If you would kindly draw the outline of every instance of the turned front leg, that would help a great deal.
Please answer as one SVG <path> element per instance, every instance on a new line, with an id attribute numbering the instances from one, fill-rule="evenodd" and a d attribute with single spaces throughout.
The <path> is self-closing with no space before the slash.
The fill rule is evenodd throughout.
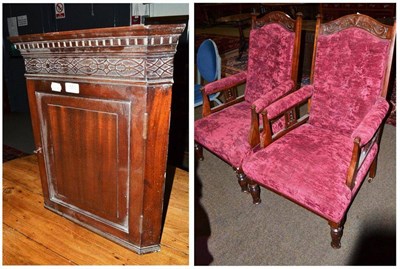
<path id="1" fill-rule="evenodd" d="M 337 249 L 341 248 L 341 240 L 343 233 L 343 223 L 339 223 L 329 222 L 329 224 L 331 228 L 331 236 L 332 240 L 331 243 L 332 248 Z"/>
<path id="2" fill-rule="evenodd" d="M 369 170 L 369 174 L 368 181 L 371 182 L 374 177 L 375 177 L 377 168 L 377 156 L 376 156 L 371 165 Z"/>
<path id="3" fill-rule="evenodd" d="M 199 144 L 195 143 L 195 156 L 197 160 L 204 160 L 203 151 L 203 147 Z"/>
<path id="4" fill-rule="evenodd" d="M 248 183 L 249 190 L 251 195 L 253 199 L 253 204 L 259 204 L 261 203 L 260 194 L 260 186 L 255 182 L 253 180 L 247 179 Z"/>
<path id="5" fill-rule="evenodd" d="M 249 188 L 248 183 L 246 177 L 241 168 L 235 168 L 234 166 L 234 169 L 236 173 L 237 179 L 238 177 L 238 182 L 241 188 L 241 191 L 247 193 L 249 192 Z"/>

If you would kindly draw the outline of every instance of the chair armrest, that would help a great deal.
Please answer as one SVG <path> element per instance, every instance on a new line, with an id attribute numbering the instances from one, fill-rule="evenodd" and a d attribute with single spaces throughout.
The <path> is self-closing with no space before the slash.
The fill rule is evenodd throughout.
<path id="1" fill-rule="evenodd" d="M 264 110 L 267 114 L 270 120 L 275 118 L 282 114 L 286 111 L 301 103 L 311 97 L 313 93 L 313 89 L 314 89 L 312 85 L 307 85 L 292 93 L 278 100 L 270 105 Z"/>
<path id="2" fill-rule="evenodd" d="M 236 86 L 242 84 L 246 81 L 247 75 L 247 71 L 243 71 L 241 72 L 233 75 L 207 84 L 203 89 L 205 94 L 207 95 L 225 90 Z"/>
<path id="3" fill-rule="evenodd" d="M 383 120 L 387 114 L 389 108 L 389 104 L 383 97 L 379 97 L 371 109 L 362 120 L 358 126 L 353 132 L 351 136 L 352 139 L 359 138 L 360 140 L 360 146 L 364 146 L 371 140 L 381 124 Z"/>
<path id="4" fill-rule="evenodd" d="M 291 80 L 287 80 L 271 91 L 266 94 L 265 94 L 259 98 L 255 101 L 252 104 L 255 109 L 256 112 L 259 113 L 265 108 L 270 105 L 275 101 L 286 95 L 288 93 L 294 88 L 294 82 Z"/>

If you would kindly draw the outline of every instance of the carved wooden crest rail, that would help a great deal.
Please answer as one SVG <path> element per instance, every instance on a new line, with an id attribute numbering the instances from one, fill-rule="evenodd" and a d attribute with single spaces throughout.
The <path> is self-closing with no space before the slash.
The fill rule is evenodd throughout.
<path id="1" fill-rule="evenodd" d="M 255 23 L 256 28 L 259 28 L 269 23 L 278 23 L 289 30 L 290 31 L 294 31 L 295 29 L 295 21 L 286 14 L 283 12 L 272 12 L 263 17 L 258 19 Z"/>
<path id="2" fill-rule="evenodd" d="M 367 16 L 363 15 L 349 15 L 341 18 L 321 25 L 320 34 L 326 35 L 342 30 L 352 27 L 357 27 L 365 30 L 378 37 L 386 39 L 390 39 L 391 35 L 391 31 L 389 31 L 389 26 L 382 24 L 375 20 Z"/>
<path id="3" fill-rule="evenodd" d="M 174 58 L 179 37 L 186 25 L 157 25 L 147 26 L 139 26 L 96 29 L 16 36 L 10 38 L 23 57 L 25 62 L 27 88 L 36 148 L 35 152 L 38 156 L 45 207 L 99 234 L 140 254 L 159 251 L 162 225 L 164 191 Z"/>

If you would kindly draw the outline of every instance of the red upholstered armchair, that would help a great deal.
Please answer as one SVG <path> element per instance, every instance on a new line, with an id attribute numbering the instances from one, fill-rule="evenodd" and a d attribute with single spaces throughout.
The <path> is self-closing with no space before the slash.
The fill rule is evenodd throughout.
<path id="1" fill-rule="evenodd" d="M 395 26 L 384 25 L 365 15 L 355 14 L 342 17 L 334 21 L 323 24 L 317 19 L 311 83 L 295 92 L 286 96 L 264 109 L 262 113 L 265 122 L 272 122 L 287 110 L 308 101 L 308 114 L 275 135 L 275 141 L 271 142 L 273 137 L 267 134 L 263 137 L 265 147 L 243 161 L 243 170 L 247 177 L 254 203 L 260 203 L 260 185 L 281 195 L 326 219 L 331 227 L 332 247 L 340 248 L 340 241 L 347 212 L 361 185 L 368 172 L 370 178 L 375 177 L 380 138 L 383 126 L 383 120 L 387 114 L 389 106 L 385 99 L 391 67 L 395 34 Z"/>
<path id="2" fill-rule="evenodd" d="M 300 13 L 295 21 L 283 12 L 272 12 L 260 18 L 253 16 L 249 44 L 248 69 L 245 71 L 208 84 L 202 89 L 203 97 L 203 118 L 195 122 L 195 136 L 196 158 L 203 159 L 203 146 L 231 165 L 237 173 L 238 179 L 243 192 L 247 192 L 248 188 L 241 169 L 242 161 L 260 141 L 259 134 L 259 119 L 256 111 L 260 111 L 270 104 L 294 90 L 297 82 L 302 16 Z M 242 96 L 211 109 L 210 102 L 208 96 L 216 92 L 223 91 L 246 83 L 244 96 Z M 284 116 L 272 126 L 274 131 L 280 130 L 286 124 Z M 295 117 L 292 112 L 291 116 Z"/>

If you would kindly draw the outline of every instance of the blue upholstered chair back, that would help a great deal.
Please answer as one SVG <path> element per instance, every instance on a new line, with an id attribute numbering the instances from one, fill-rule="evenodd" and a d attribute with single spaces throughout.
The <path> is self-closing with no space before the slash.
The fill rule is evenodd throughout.
<path id="1" fill-rule="evenodd" d="M 211 82 L 216 80 L 220 77 L 221 71 L 221 60 L 218 51 L 217 47 L 214 41 L 210 39 L 206 39 L 208 40 L 203 41 L 198 50 L 197 57 L 197 66 L 199 71 L 201 75 L 207 82 Z"/>
<path id="2" fill-rule="evenodd" d="M 206 39 L 208 40 L 203 41 L 198 50 L 197 55 L 197 67 L 199 74 L 207 83 L 212 82 L 221 78 L 221 59 L 218 52 L 218 49 L 214 41 L 210 39 Z M 199 83 L 195 85 L 195 107 L 200 105 L 203 103 L 202 96 L 200 89 L 202 85 Z M 216 97 L 220 94 L 210 95 L 210 100 L 215 101 L 219 104 L 221 103 Z"/>

